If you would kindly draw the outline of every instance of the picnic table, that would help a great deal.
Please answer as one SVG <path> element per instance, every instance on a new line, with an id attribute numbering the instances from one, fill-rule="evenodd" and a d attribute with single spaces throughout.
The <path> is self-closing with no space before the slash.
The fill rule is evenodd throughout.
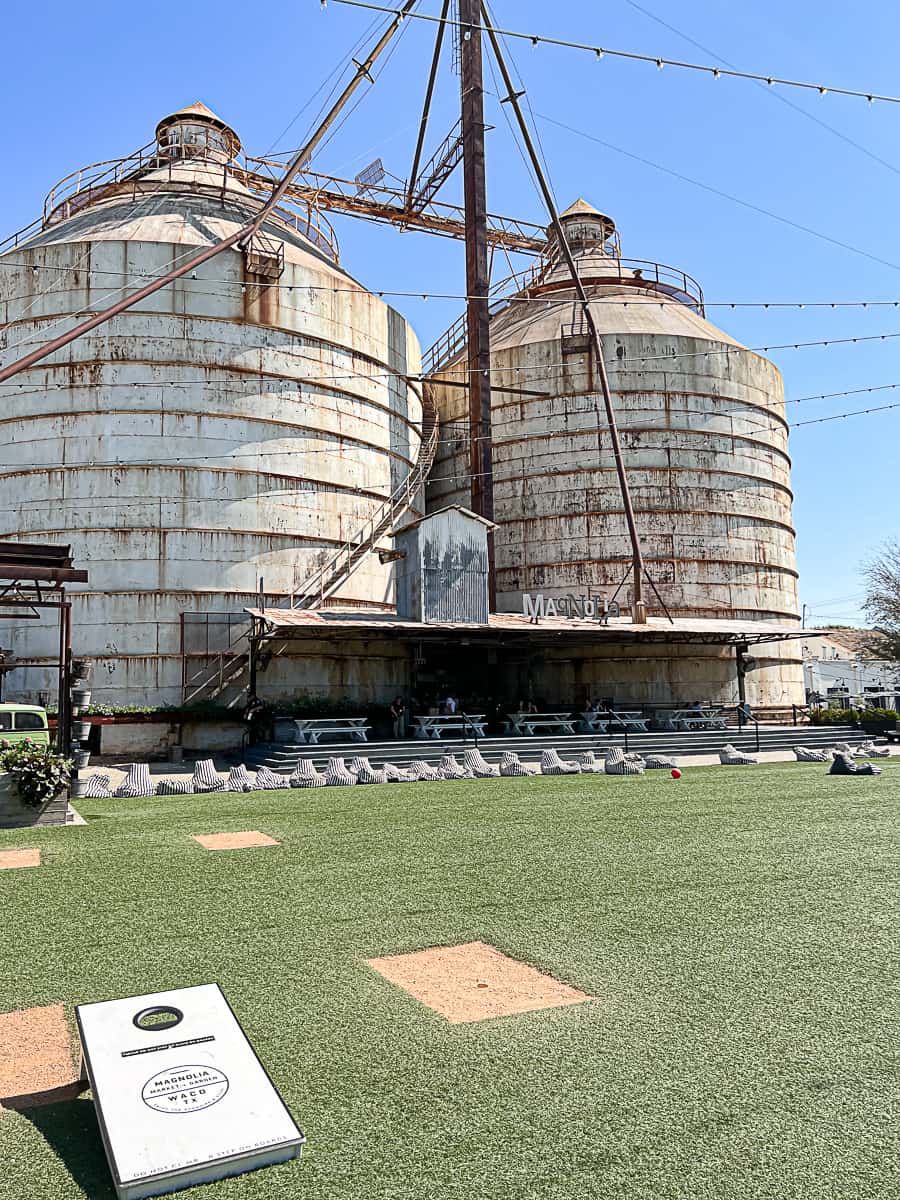
<path id="1" fill-rule="evenodd" d="M 609 721 L 600 711 L 592 711 L 579 714 L 580 723 L 584 732 L 605 734 Z"/>
<path id="2" fill-rule="evenodd" d="M 526 736 L 533 736 L 536 728 L 557 729 L 568 734 L 574 734 L 573 724 L 575 719 L 568 713 L 510 713 L 505 724 L 505 733 Z"/>
<path id="3" fill-rule="evenodd" d="M 720 715 L 721 709 L 708 708 L 698 712 L 696 708 L 675 710 L 668 714 L 666 723 L 669 727 L 686 731 L 693 729 L 727 729 L 727 723 Z"/>
<path id="4" fill-rule="evenodd" d="M 371 727 L 367 723 L 365 717 L 338 717 L 336 718 L 307 718 L 294 720 L 299 742 L 305 744 L 318 744 L 323 736 L 347 735 L 350 740 L 367 742 L 367 733 Z"/>
<path id="5" fill-rule="evenodd" d="M 440 740 L 444 732 L 453 731 L 474 731 L 477 737 L 485 737 L 484 727 L 487 719 L 485 714 L 458 714 L 435 716 L 418 716 L 414 718 L 414 737 L 420 739 Z"/>
<path id="6" fill-rule="evenodd" d="M 624 726 L 629 729 L 634 729 L 640 732 L 648 732 L 648 719 L 639 710 L 610 710 L 609 712 L 612 718 L 609 722 L 613 729 Z"/>

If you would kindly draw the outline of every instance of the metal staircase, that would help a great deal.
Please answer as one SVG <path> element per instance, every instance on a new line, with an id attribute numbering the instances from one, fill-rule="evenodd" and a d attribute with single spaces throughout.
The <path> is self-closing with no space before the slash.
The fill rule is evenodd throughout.
<path id="1" fill-rule="evenodd" d="M 425 390 L 422 397 L 422 424 L 418 456 L 410 473 L 361 528 L 304 582 L 289 598 L 289 608 L 316 609 L 325 603 L 349 578 L 366 557 L 375 549 L 379 540 L 413 504 L 431 469 L 437 449 L 439 429 L 436 411 Z M 206 662 L 192 672 L 185 665 L 181 703 L 190 704 L 219 700 L 236 709 L 248 695 L 249 641 L 244 634 L 229 651 L 218 653 L 212 663 Z"/>

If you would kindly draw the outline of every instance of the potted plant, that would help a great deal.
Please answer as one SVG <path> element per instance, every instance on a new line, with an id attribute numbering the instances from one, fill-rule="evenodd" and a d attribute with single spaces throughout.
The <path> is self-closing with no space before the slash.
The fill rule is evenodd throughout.
<path id="1" fill-rule="evenodd" d="M 66 819 L 67 791 L 72 765 L 70 761 L 57 753 L 50 747 L 27 740 L 12 746 L 5 742 L 0 742 L 0 826 L 40 824 L 64 824 Z"/>
<path id="2" fill-rule="evenodd" d="M 89 765 L 90 753 L 88 750 L 78 750 L 74 755 L 75 768 L 80 771 L 84 769 Z"/>
<path id="3" fill-rule="evenodd" d="M 90 680 L 93 663 L 89 660 L 73 659 L 71 666 L 71 678 L 75 681 L 85 681 L 85 683 Z"/>
<path id="4" fill-rule="evenodd" d="M 73 711 L 84 709 L 90 704 L 91 698 L 91 688 L 87 682 L 81 681 L 74 684 L 72 688 L 71 697 Z"/>
<path id="5" fill-rule="evenodd" d="M 860 711 L 859 716 L 859 724 L 866 733 L 874 735 L 882 735 L 891 730 L 895 730 L 898 717 L 897 711 L 875 708 L 867 708 Z"/>
<path id="6" fill-rule="evenodd" d="M 73 722 L 72 730 L 74 739 L 80 742 L 85 742 L 90 738 L 91 724 L 88 720 L 79 719 Z"/>

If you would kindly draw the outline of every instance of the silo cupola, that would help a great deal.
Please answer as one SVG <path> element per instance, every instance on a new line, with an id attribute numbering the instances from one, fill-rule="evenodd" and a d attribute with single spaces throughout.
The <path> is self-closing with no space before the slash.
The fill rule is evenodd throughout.
<path id="1" fill-rule="evenodd" d="M 159 156 L 164 159 L 198 158 L 228 163 L 241 151 L 241 144 L 237 134 L 207 107 L 199 101 L 162 119 L 157 126 L 156 133 Z"/>
<path id="2" fill-rule="evenodd" d="M 580 253 L 597 253 L 616 258 L 621 255 L 618 233 L 613 219 L 599 211 L 580 197 L 562 213 L 559 218 L 564 230 L 569 247 L 576 256 Z M 551 225 L 547 231 L 551 256 L 556 257 L 557 239 L 555 228 Z"/>

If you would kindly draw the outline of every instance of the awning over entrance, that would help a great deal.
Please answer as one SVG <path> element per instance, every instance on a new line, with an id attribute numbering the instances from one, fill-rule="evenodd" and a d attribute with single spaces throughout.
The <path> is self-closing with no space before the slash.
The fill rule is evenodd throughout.
<path id="1" fill-rule="evenodd" d="M 454 623 L 420 623 L 398 619 L 394 614 L 368 609 L 347 609 L 303 610 L 247 608 L 246 612 L 254 619 L 257 637 L 263 640 L 324 639 L 369 638 L 377 636 L 402 640 L 463 640 L 507 644 L 519 641 L 531 644 L 554 644 L 571 639 L 583 643 L 641 643 L 751 646 L 813 636 L 816 632 L 799 626 L 753 621 L 677 618 L 673 621 L 660 617 L 651 617 L 645 625 L 632 624 L 627 618 L 611 618 L 605 625 L 595 620 L 557 617 L 541 618 L 537 624 L 520 613 L 492 613 L 486 625 Z"/>

